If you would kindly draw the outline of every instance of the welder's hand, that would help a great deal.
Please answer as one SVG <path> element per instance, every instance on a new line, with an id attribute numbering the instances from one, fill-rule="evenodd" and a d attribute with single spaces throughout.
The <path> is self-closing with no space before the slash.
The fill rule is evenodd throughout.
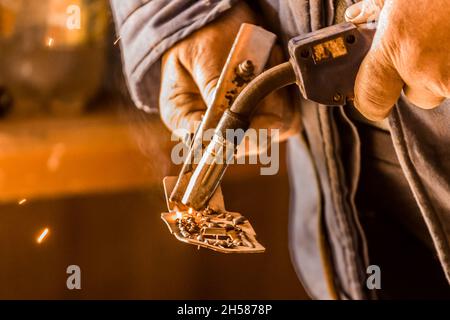
<path id="1" fill-rule="evenodd" d="M 164 54 L 162 61 L 162 77 L 160 99 L 160 111 L 162 119 L 169 129 L 173 131 L 182 128 L 194 133 L 195 121 L 200 121 L 202 115 L 213 98 L 215 87 L 242 22 L 255 23 L 255 17 L 245 2 L 242 2 L 219 19 L 209 24 L 180 42 Z M 293 111 L 292 103 L 289 103 L 289 98 L 285 91 L 279 91 L 268 96 L 260 107 L 251 124 L 255 128 L 279 128 L 281 140 L 299 130 L 300 122 L 299 115 Z M 283 62 L 281 50 L 274 50 L 271 59 L 273 64 Z"/>
<path id="2" fill-rule="evenodd" d="M 364 23 L 375 18 L 379 15 L 378 26 L 373 45 L 361 66 L 355 83 L 355 104 L 362 114 L 373 120 L 380 120 L 387 117 L 401 93 L 402 89 L 409 100 L 420 108 L 429 109 L 437 106 L 446 98 L 450 98 L 450 6 L 447 0 L 365 0 L 348 8 L 346 14 L 347 21 L 358 23 Z"/>

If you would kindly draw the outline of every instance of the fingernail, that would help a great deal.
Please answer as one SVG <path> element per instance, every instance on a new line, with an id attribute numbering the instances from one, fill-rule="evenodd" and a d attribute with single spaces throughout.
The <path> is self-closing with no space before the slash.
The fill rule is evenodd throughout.
<path id="1" fill-rule="evenodd" d="M 354 19 L 360 15 L 361 11 L 361 7 L 360 3 L 353 5 L 348 8 L 347 9 L 345 13 L 345 17 L 347 21 L 350 21 Z"/>

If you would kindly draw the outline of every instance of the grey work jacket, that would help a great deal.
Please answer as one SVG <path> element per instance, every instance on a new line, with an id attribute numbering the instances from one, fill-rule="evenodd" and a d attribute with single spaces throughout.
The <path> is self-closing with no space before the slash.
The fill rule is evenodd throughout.
<path id="1" fill-rule="evenodd" d="M 291 176 L 290 250 L 294 266 L 305 287 L 314 298 L 325 299 L 360 299 L 371 298 L 365 287 L 367 260 L 366 245 L 354 201 L 360 170 L 360 142 L 356 128 L 345 112 L 344 108 L 319 105 L 308 101 L 301 101 L 300 106 L 307 143 L 302 135 L 289 139 L 289 165 Z M 124 70 L 132 97 L 138 108 L 148 111 L 157 110 L 158 103 L 161 55 L 177 42 L 216 18 L 236 4 L 238 0 L 111 0 L 117 31 L 121 38 Z M 429 230 L 445 274 L 450 281 L 450 149 L 447 144 L 450 140 L 449 118 L 450 114 L 449 101 L 445 101 L 440 107 L 430 111 L 422 110 L 413 106 L 402 97 L 389 117 L 390 131 L 399 161 Z M 267 18 L 267 24 L 284 42 L 297 35 L 319 29 L 333 23 L 337 8 L 332 0 L 259 0 L 250 2 L 254 4 L 258 2 L 260 11 Z M 337 121 L 352 139 L 352 148 L 343 160 L 341 142 L 336 126 Z M 355 1 L 343 0 L 347 6 Z"/>

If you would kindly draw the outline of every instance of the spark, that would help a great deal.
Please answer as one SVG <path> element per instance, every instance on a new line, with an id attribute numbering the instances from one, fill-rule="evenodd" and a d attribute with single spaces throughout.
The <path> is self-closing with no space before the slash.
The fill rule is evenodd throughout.
<path id="1" fill-rule="evenodd" d="M 120 36 L 114 41 L 113 45 L 116 46 L 119 42 L 121 40 L 121 36 Z"/>
<path id="2" fill-rule="evenodd" d="M 52 47 L 53 43 L 54 43 L 54 39 L 51 37 L 50 36 L 47 40 L 47 45 L 48 47 Z"/>
<path id="3" fill-rule="evenodd" d="M 22 199 L 17 203 L 20 205 L 22 205 L 28 201 L 26 200 L 28 199 L 24 198 Z"/>
<path id="4" fill-rule="evenodd" d="M 37 243 L 40 243 L 45 239 L 49 232 L 49 229 L 47 228 L 46 227 L 37 239 Z"/>

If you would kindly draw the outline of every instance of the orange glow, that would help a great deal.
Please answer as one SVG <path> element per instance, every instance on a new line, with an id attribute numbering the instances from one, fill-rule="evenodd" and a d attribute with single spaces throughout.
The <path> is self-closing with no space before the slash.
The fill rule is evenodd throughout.
<path id="1" fill-rule="evenodd" d="M 41 233 L 37 239 L 37 243 L 42 243 L 45 239 L 47 236 L 49 232 L 49 229 L 47 228 L 45 228 L 42 233 Z"/>

